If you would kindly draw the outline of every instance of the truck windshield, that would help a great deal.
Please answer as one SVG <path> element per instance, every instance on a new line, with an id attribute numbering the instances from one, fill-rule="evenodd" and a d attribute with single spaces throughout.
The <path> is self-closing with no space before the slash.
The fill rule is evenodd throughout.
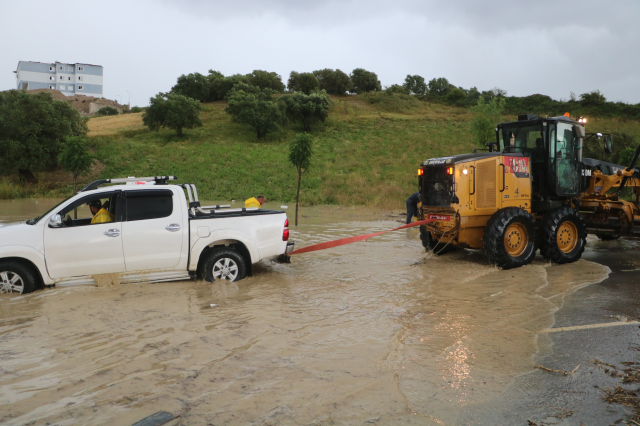
<path id="1" fill-rule="evenodd" d="M 544 156 L 544 142 L 542 129 L 540 124 L 525 126 L 516 126 L 504 127 L 502 128 L 499 136 L 499 150 L 503 152 L 530 152 L 534 153 L 534 159 L 539 150 L 540 156 Z"/>
<path id="2" fill-rule="evenodd" d="M 67 201 L 73 197 L 68 197 L 43 214 L 32 219 L 26 221 L 26 224 L 31 225 L 35 225 L 42 217 L 46 216 L 51 212 Z"/>

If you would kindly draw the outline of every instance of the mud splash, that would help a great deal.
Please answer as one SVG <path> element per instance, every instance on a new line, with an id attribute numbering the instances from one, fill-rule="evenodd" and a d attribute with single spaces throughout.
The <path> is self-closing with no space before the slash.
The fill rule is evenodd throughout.
<path id="1" fill-rule="evenodd" d="M 547 336 L 539 332 L 553 325 L 553 313 L 561 306 L 563 297 L 583 286 L 603 280 L 610 273 L 607 267 L 584 260 L 571 265 L 550 265 L 538 258 L 533 265 L 505 272 L 491 267 L 478 252 L 461 251 L 438 257 L 423 252 L 416 229 L 383 235 L 365 242 L 295 257 L 289 266 L 266 262 L 254 268 L 254 276 L 239 282 L 188 282 L 51 289 L 26 296 L 0 296 L 0 424 L 130 424 L 160 410 L 182 415 L 182 424 L 354 424 L 358 423 L 455 425 L 461 412 L 497 396 L 519 374 L 530 371 L 535 352 L 548 350 Z M 354 209 L 319 209 L 305 210 L 299 227 L 291 235 L 299 246 L 397 227 L 396 217 Z"/>

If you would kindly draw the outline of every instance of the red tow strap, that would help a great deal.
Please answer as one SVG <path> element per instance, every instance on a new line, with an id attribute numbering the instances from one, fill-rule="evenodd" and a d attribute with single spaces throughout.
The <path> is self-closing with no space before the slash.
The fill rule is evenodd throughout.
<path id="1" fill-rule="evenodd" d="M 429 219 L 425 220 L 419 221 L 404 225 L 400 227 L 380 232 L 364 235 L 344 238 L 332 241 L 316 244 L 298 249 L 293 251 L 290 255 L 300 254 L 336 247 L 352 243 L 397 230 L 409 228 L 421 225 L 435 221 L 436 219 Z"/>

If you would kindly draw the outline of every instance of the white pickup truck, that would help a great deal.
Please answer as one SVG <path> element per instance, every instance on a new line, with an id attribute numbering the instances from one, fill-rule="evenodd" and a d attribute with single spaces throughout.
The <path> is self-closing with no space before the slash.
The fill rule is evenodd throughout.
<path id="1" fill-rule="evenodd" d="M 175 185 L 166 183 L 176 179 L 175 175 L 144 178 L 104 179 L 90 183 L 77 194 L 65 200 L 41 216 L 24 222 L 0 224 L 0 292 L 28 293 L 42 286 L 92 284 L 102 277 L 115 277 L 122 283 L 173 281 L 199 277 L 211 281 L 218 279 L 235 281 L 251 274 L 251 265 L 267 258 L 278 258 L 285 261 L 293 249 L 293 242 L 289 242 L 288 221 L 285 212 L 255 208 L 230 208 L 226 206 L 201 206 L 194 184 Z M 94 216 L 109 221 L 95 224 Z M 101 187 L 106 184 L 122 184 Z"/>

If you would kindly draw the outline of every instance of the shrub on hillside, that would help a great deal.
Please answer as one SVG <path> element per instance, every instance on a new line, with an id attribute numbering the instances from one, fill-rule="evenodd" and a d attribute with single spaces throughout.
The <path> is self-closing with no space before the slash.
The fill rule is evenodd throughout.
<path id="1" fill-rule="evenodd" d="M 351 90 L 352 93 L 360 94 L 375 91 L 380 91 L 382 90 L 380 81 L 378 79 L 377 74 L 363 69 L 362 68 L 358 68 L 353 70 L 350 76 L 350 79 L 354 87 Z"/>
<path id="2" fill-rule="evenodd" d="M 264 137 L 268 134 L 276 131 L 284 120 L 284 105 L 273 100 L 273 90 L 268 88 L 264 89 L 242 83 L 238 83 L 229 94 L 229 103 L 225 111 L 232 116 L 235 121 L 251 125 L 256 131 L 258 140 Z"/>
<path id="3" fill-rule="evenodd" d="M 224 100 L 228 99 L 230 93 L 233 88 L 238 84 L 247 82 L 246 76 L 236 74 L 231 76 L 220 78 L 213 80 L 211 87 L 210 101 Z"/>
<path id="4" fill-rule="evenodd" d="M 176 130 L 179 137 L 183 136 L 183 128 L 190 129 L 197 127 L 202 127 L 202 122 L 199 117 L 200 112 L 202 108 L 200 101 L 191 98 L 186 96 L 172 93 L 165 94 L 161 93 L 150 99 L 150 105 L 146 110 L 142 116 L 144 125 L 148 127 L 151 131 L 157 131 L 161 128 L 168 128 Z"/>
<path id="5" fill-rule="evenodd" d="M 93 155 L 89 151 L 88 143 L 85 138 L 77 136 L 67 138 L 64 148 L 57 158 L 59 162 L 65 170 L 72 173 L 73 179 L 73 194 L 76 194 L 77 177 L 84 176 L 90 172 L 95 160 Z"/>
<path id="6" fill-rule="evenodd" d="M 388 94 L 399 93 L 407 95 L 411 94 L 410 93 L 410 89 L 409 91 L 406 87 L 395 84 L 388 87 L 383 91 Z"/>
<path id="7" fill-rule="evenodd" d="M 131 108 L 131 113 L 139 113 L 144 111 L 144 109 L 140 107 L 135 106 Z"/>
<path id="8" fill-rule="evenodd" d="M 348 92 L 352 91 L 353 85 L 349 75 L 338 69 L 335 70 L 331 69 L 315 70 L 313 73 L 319 81 L 319 88 L 326 91 L 327 93 L 335 95 L 344 95 Z"/>
<path id="9" fill-rule="evenodd" d="M 0 93 L 0 160 L 0 173 L 19 173 L 21 181 L 35 182 L 34 169 L 41 169 L 55 166 L 59 154 L 67 137 L 85 135 L 87 131 L 87 119 L 81 117 L 77 109 L 73 108 L 69 102 L 54 100 L 49 92 L 42 92 L 35 94 L 30 94 L 24 91 L 12 90 Z"/>
<path id="10" fill-rule="evenodd" d="M 289 91 L 296 92 L 301 92 L 308 95 L 313 91 L 318 90 L 319 86 L 319 82 L 316 76 L 312 73 L 300 73 L 293 71 L 291 71 L 287 86 Z"/>
<path id="11" fill-rule="evenodd" d="M 97 115 L 104 116 L 110 116 L 117 115 L 120 113 L 119 112 L 116 108 L 108 106 L 106 106 L 101 108 L 101 109 L 97 111 Z"/>
<path id="12" fill-rule="evenodd" d="M 606 101 L 605 96 L 598 90 L 596 90 L 591 92 L 582 94 L 580 96 L 580 101 L 581 105 L 586 107 L 591 106 L 599 106 L 603 105 Z"/>
<path id="13" fill-rule="evenodd" d="M 427 92 L 427 85 L 424 78 L 418 75 L 407 75 L 403 84 L 403 86 L 410 94 L 419 95 L 425 95 Z"/>
<path id="14" fill-rule="evenodd" d="M 453 87 L 450 91 L 449 91 L 445 97 L 445 101 L 450 104 L 455 105 L 461 105 L 466 101 L 467 97 L 467 96 L 461 89 Z"/>
<path id="15" fill-rule="evenodd" d="M 321 121 L 325 121 L 328 115 L 330 103 L 329 97 L 323 89 L 322 91 L 309 94 L 298 92 L 292 95 L 285 95 L 280 100 L 285 106 L 286 113 L 290 120 L 296 122 L 300 122 L 303 126 L 305 132 L 310 132 L 312 124 Z"/>

